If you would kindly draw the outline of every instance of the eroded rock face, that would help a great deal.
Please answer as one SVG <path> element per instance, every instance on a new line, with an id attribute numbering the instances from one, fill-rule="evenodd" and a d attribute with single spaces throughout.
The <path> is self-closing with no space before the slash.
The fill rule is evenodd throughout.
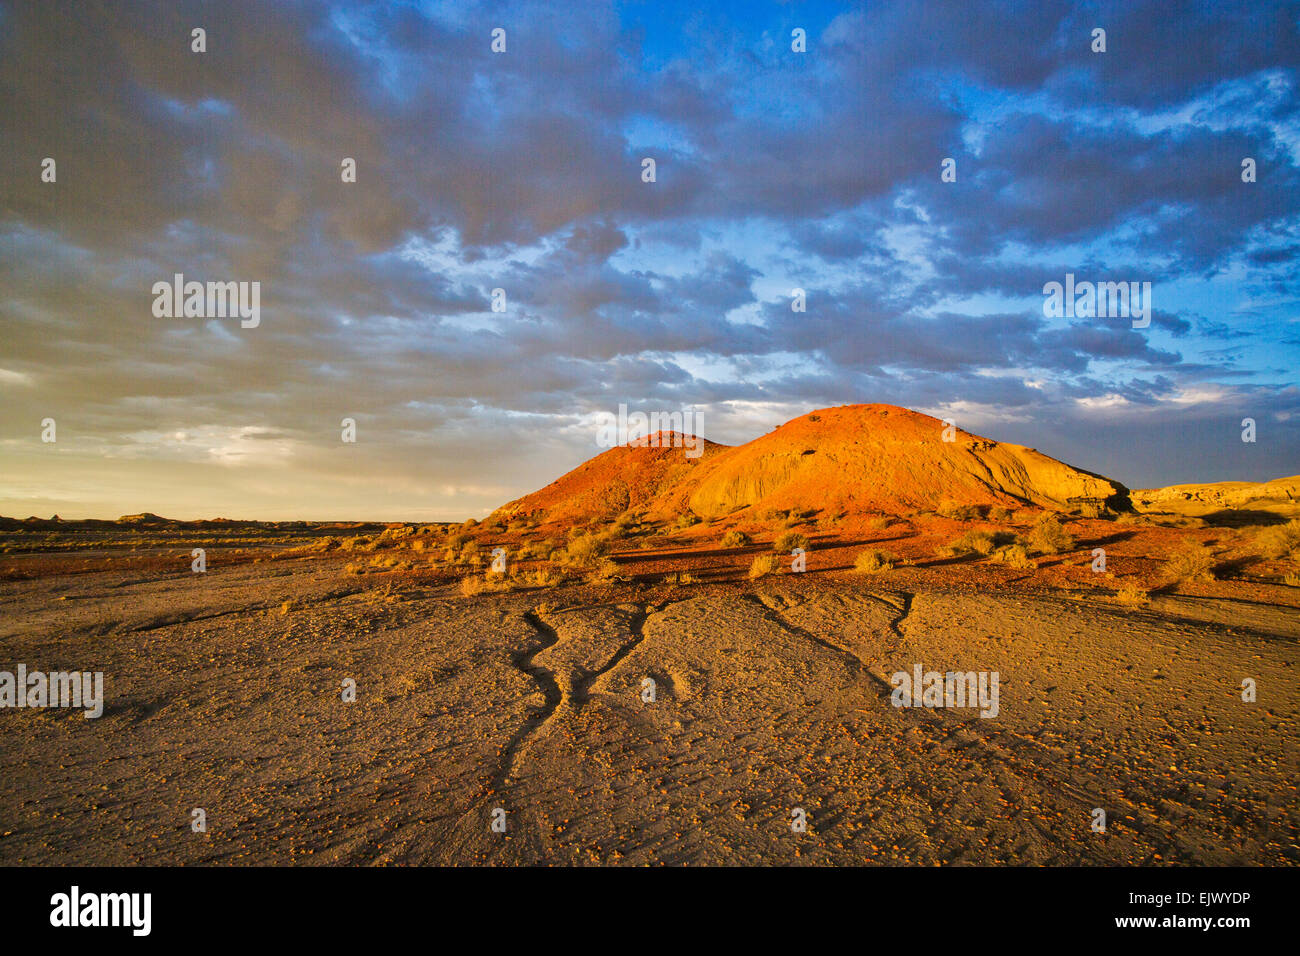
<path id="1" fill-rule="evenodd" d="M 1167 510 L 1192 513 L 1208 512 L 1223 509 L 1254 509 L 1287 513 L 1300 509 L 1300 475 L 1258 483 L 1237 481 L 1210 483 L 1173 485 L 1162 488 L 1134 490 L 1131 494 L 1132 505 L 1139 510 Z"/>

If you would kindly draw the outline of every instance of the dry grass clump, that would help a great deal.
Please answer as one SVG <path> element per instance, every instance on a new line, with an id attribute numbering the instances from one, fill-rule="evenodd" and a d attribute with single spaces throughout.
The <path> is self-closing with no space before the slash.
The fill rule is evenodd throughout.
<path id="1" fill-rule="evenodd" d="M 559 570 L 549 567 L 541 567 L 527 573 L 525 579 L 528 585 L 536 587 L 554 587 L 564 582 L 564 576 Z"/>
<path id="2" fill-rule="evenodd" d="M 936 510 L 940 516 L 954 520 L 965 521 L 979 520 L 982 516 L 982 510 L 975 505 L 957 503 L 945 498 L 940 504 Z"/>
<path id="3" fill-rule="evenodd" d="M 1074 546 L 1073 538 L 1055 515 L 1045 514 L 1039 518 L 1029 533 L 1027 543 L 1036 552 L 1046 555 L 1058 554 L 1072 550 Z"/>
<path id="4" fill-rule="evenodd" d="M 1204 545 L 1192 543 L 1176 552 L 1167 560 L 1162 568 L 1162 578 L 1167 586 L 1193 581 L 1214 581 L 1214 563 L 1212 551 Z"/>
<path id="5" fill-rule="evenodd" d="M 1133 605 L 1144 605 L 1150 602 L 1150 592 L 1134 585 L 1126 585 L 1117 590 L 1116 599 L 1122 603 Z"/>
<path id="6" fill-rule="evenodd" d="M 604 557 L 598 563 L 587 579 L 589 583 L 602 584 L 608 584 L 622 579 L 619 570 L 619 565 L 612 558 Z"/>
<path id="7" fill-rule="evenodd" d="M 838 512 L 824 514 L 818 518 L 816 524 L 819 529 L 828 531 L 837 528 L 840 524 L 847 513 L 843 511 L 836 511 Z"/>
<path id="8" fill-rule="evenodd" d="M 726 532 L 721 539 L 721 545 L 725 548 L 730 548 L 741 547 L 748 544 L 750 540 L 748 535 L 738 530 L 733 529 Z"/>
<path id="9" fill-rule="evenodd" d="M 881 515 L 869 519 L 866 524 L 867 528 L 874 531 L 880 531 L 889 528 L 896 520 L 893 516 Z"/>
<path id="10" fill-rule="evenodd" d="M 692 513 L 686 513 L 677 517 L 674 523 L 677 528 L 682 529 L 690 527 L 700 522 L 700 517 Z"/>
<path id="11" fill-rule="evenodd" d="M 517 569 L 508 574 L 496 573 L 489 571 L 482 575 L 470 575 L 461 579 L 460 588 L 461 594 L 467 597 L 483 593 L 512 591 L 524 586 L 528 583 L 526 578 Z"/>
<path id="12" fill-rule="evenodd" d="M 578 568 L 595 568 L 599 562 L 609 551 L 609 541 L 607 537 L 586 532 L 580 532 L 571 539 L 562 553 L 561 564 Z"/>
<path id="13" fill-rule="evenodd" d="M 935 550 L 939 555 L 945 557 L 955 557 L 967 554 L 977 553 L 983 555 L 989 555 L 994 551 L 998 543 L 994 535 L 986 531 L 972 530 L 966 532 L 959 538 L 947 545 L 941 546 Z"/>
<path id="14" fill-rule="evenodd" d="M 1000 506 L 995 506 L 989 512 L 988 517 L 990 521 L 1001 523 L 1008 523 L 1013 521 L 1015 513 L 1012 509 Z"/>
<path id="15" fill-rule="evenodd" d="M 786 531 L 777 537 L 773 544 L 773 550 L 779 552 L 788 552 L 797 549 L 807 549 L 808 541 L 807 536 L 801 533 L 790 531 Z"/>
<path id="16" fill-rule="evenodd" d="M 748 576 L 751 580 L 763 577 L 777 571 L 780 565 L 779 559 L 774 554 L 764 554 L 755 557 L 748 571 Z"/>
<path id="17" fill-rule="evenodd" d="M 688 572 L 683 571 L 681 572 L 670 572 L 663 578 L 662 583 L 666 585 L 689 585 L 697 583 L 698 579 Z"/>
<path id="18" fill-rule="evenodd" d="M 1262 556 L 1272 559 L 1282 558 L 1294 554 L 1300 554 L 1300 519 L 1293 519 L 1285 524 L 1269 526 L 1255 536 L 1255 546 Z"/>
<path id="19" fill-rule="evenodd" d="M 879 550 L 869 549 L 857 555 L 854 564 L 854 569 L 859 572 L 866 573 L 878 573 L 891 570 L 895 567 L 895 560 L 893 556 Z"/>
<path id="20" fill-rule="evenodd" d="M 1017 569 L 1033 569 L 1037 567 L 1037 563 L 1031 559 L 1027 550 L 1022 544 L 1014 543 L 999 548 L 992 553 L 991 559 Z"/>
<path id="21" fill-rule="evenodd" d="M 460 581 L 460 590 L 462 595 L 468 597 L 476 595 L 483 592 L 491 590 L 491 585 L 485 578 L 477 576 L 467 576 Z"/>

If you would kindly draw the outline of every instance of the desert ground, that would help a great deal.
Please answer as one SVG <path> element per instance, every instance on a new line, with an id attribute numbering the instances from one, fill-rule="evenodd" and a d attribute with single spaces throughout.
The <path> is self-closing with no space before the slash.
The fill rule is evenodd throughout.
<path id="1" fill-rule="evenodd" d="M 1295 864 L 1300 858 L 1296 728 L 1300 588 L 1295 565 L 1296 524 L 1255 510 L 1068 515 L 960 507 L 860 519 L 810 510 L 711 520 L 656 521 L 634 513 L 579 529 L 508 517 L 460 525 L 171 522 L 145 515 L 110 522 L 6 521 L 0 532 L 0 667 L 104 672 L 106 705 L 97 720 L 70 709 L 0 709 L 0 864 L 1091 864 Z M 1000 709 L 992 720 L 971 709 L 893 707 L 890 674 L 924 668 L 1000 673 Z M 192 549 L 206 550 L 206 571 L 192 571 Z M 805 551 L 806 571 L 792 571 L 794 547 Z M 493 548 L 504 548 L 505 572 L 492 570 Z M 1242 680 L 1255 681 L 1257 700 L 1242 700 Z M 192 829 L 195 808 L 206 813 L 206 832 Z M 1095 809 L 1106 811 L 1105 832 L 1093 830 Z"/>

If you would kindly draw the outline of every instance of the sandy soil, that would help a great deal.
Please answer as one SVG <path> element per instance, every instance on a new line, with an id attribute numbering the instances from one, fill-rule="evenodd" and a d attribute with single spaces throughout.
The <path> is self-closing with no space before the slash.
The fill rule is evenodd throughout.
<path id="1" fill-rule="evenodd" d="M 1268 584 L 1158 593 L 1144 606 L 1119 605 L 1106 589 L 1070 585 L 1079 560 L 1034 576 L 946 561 L 867 577 L 839 569 L 852 562 L 824 549 L 807 572 L 757 579 L 704 570 L 694 585 L 657 584 L 662 557 L 620 580 L 464 596 L 452 577 L 350 572 L 333 556 L 223 561 L 217 553 L 206 575 L 189 574 L 184 553 L 160 565 L 139 554 L 98 563 L 92 554 L 11 556 L 0 584 L 0 667 L 104 671 L 107 703 L 99 720 L 64 710 L 0 709 L 0 864 L 266 863 L 845 864 L 1292 864 L 1300 860 L 1297 795 L 1297 589 Z M 1000 672 L 1000 714 L 984 720 L 972 709 L 894 708 L 888 676 L 920 662 L 926 669 Z M 207 811 L 207 833 L 191 832 L 191 809 Z M 1241 701 L 1242 678 L 1257 681 L 1257 702 Z M 496 807 L 506 810 L 506 833 L 490 829 Z M 1096 807 L 1107 811 L 1106 833 L 1091 830 Z M 342 701 L 343 679 L 356 680 L 357 701 Z M 793 809 L 806 811 L 807 832 L 792 831 Z M 655 702 L 641 700 L 645 677 L 656 682 Z"/>

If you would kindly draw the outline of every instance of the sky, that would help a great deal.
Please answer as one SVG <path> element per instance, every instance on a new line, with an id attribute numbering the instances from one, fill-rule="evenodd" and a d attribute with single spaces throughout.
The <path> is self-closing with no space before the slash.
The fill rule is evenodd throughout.
<path id="1" fill-rule="evenodd" d="M 818 407 L 889 402 L 951 420 L 968 431 L 1028 446 L 1135 488 L 1194 481 L 1261 480 L 1300 473 L 1300 2 L 882 0 L 863 4 L 785 3 L 161 2 L 102 4 L 0 1 L 0 514 L 106 518 L 146 510 L 178 518 L 454 520 L 481 516 L 597 455 L 601 414 L 693 410 L 706 438 L 735 445 Z M 1150 283 L 1149 327 L 1120 316 L 1046 315 L 1044 285 L 1076 281 Z M 154 284 L 186 281 L 259 283 L 257 325 L 214 313 L 160 316 Z"/>

